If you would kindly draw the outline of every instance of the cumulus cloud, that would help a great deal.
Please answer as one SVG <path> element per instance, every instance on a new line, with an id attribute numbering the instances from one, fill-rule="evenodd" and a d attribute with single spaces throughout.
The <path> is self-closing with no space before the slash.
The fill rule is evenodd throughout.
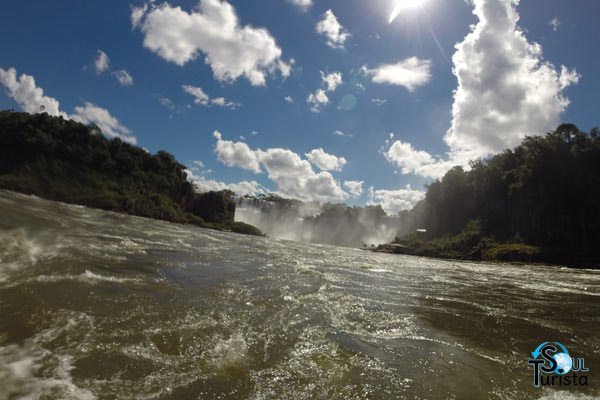
<path id="1" fill-rule="evenodd" d="M 487 156 L 518 145 L 525 136 L 542 135 L 556 127 L 562 114 L 570 102 L 562 92 L 569 86 L 577 83 L 581 75 L 565 66 L 558 68 L 543 59 L 541 45 L 527 41 L 524 33 L 517 25 L 519 18 L 517 10 L 518 0 L 473 0 L 474 12 L 479 20 L 462 42 L 456 45 L 456 51 L 453 57 L 453 72 L 458 80 L 458 86 L 454 93 L 451 126 L 443 138 L 450 149 L 448 160 L 436 159 L 424 152 L 414 150 L 409 144 L 400 141 L 393 144 L 386 153 L 387 158 L 402 168 L 403 173 L 414 173 L 425 176 L 436 177 L 454 165 L 468 166 L 468 161 Z"/>
<path id="2" fill-rule="evenodd" d="M 108 70 L 110 61 L 109 58 L 106 53 L 101 50 L 97 50 L 98 54 L 97 57 L 94 62 L 94 68 L 97 74 L 100 74 Z"/>
<path id="3" fill-rule="evenodd" d="M 393 143 L 388 150 L 383 153 L 386 159 L 401 168 L 401 174 L 414 174 L 426 177 L 441 178 L 452 165 L 451 161 L 444 161 L 438 158 L 434 158 L 428 153 L 424 151 L 415 150 L 410 143 L 403 142 L 399 140 Z"/>
<path id="4" fill-rule="evenodd" d="M 294 102 L 294 98 L 290 96 L 286 96 L 285 95 L 284 100 L 287 102 L 291 104 L 295 103 Z"/>
<path id="5" fill-rule="evenodd" d="M 412 209 L 416 203 L 425 198 L 425 191 L 413 190 L 409 184 L 404 189 L 392 190 L 375 190 L 373 186 L 369 187 L 369 200 L 366 205 L 381 205 L 385 212 L 389 215 L 397 215 L 400 211 Z"/>
<path id="6" fill-rule="evenodd" d="M 133 78 L 129 72 L 123 69 L 119 70 L 117 70 L 112 72 L 112 74 L 118 81 L 122 86 L 131 86 L 133 83 Z"/>
<path id="7" fill-rule="evenodd" d="M 329 74 L 326 74 L 322 71 L 320 71 L 322 81 L 326 86 L 326 90 L 329 92 L 335 91 L 338 86 L 342 84 L 342 75 L 341 73 L 336 71 Z"/>
<path id="8" fill-rule="evenodd" d="M 75 108 L 75 113 L 70 115 L 60 110 L 60 106 L 59 101 L 51 97 L 45 96 L 42 88 L 37 87 L 33 76 L 22 74 L 17 79 L 17 72 L 13 67 L 6 70 L 0 68 L 0 83 L 5 86 L 7 95 L 15 100 L 22 110 L 29 113 L 39 113 L 44 112 L 54 116 L 60 116 L 66 119 L 71 119 L 86 124 L 96 124 L 102 131 L 106 135 L 110 137 L 118 137 L 125 141 L 135 144 L 137 139 L 131 135 L 131 131 L 123 125 L 105 109 L 89 102 Z"/>
<path id="9" fill-rule="evenodd" d="M 227 140 L 223 140 L 220 132 L 214 131 L 213 135 L 217 140 L 216 151 L 219 161 L 230 167 L 234 167 L 236 166 L 259 174 L 261 171 L 257 154 L 249 148 L 248 144 L 241 142 L 235 142 Z"/>
<path id="10" fill-rule="evenodd" d="M 550 25 L 552 26 L 554 32 L 557 32 L 559 27 L 561 24 L 560 20 L 559 19 L 555 17 L 550 21 Z"/>
<path id="11" fill-rule="evenodd" d="M 261 185 L 255 181 L 243 181 L 228 184 L 196 175 L 191 170 L 186 170 L 188 178 L 194 185 L 198 192 L 200 192 L 230 190 L 239 196 L 252 195 L 260 194 L 265 192 Z"/>
<path id="12" fill-rule="evenodd" d="M 387 100 L 386 99 L 374 98 L 371 100 L 375 105 L 380 106 L 381 106 L 387 102 Z"/>
<path id="13" fill-rule="evenodd" d="M 200 87 L 196 87 L 189 85 L 182 85 L 183 90 L 194 97 L 194 103 L 207 107 L 211 105 L 215 105 L 221 107 L 225 107 L 229 108 L 234 109 L 242 105 L 232 101 L 227 101 L 224 97 L 214 98 L 210 98 Z"/>
<path id="14" fill-rule="evenodd" d="M 287 0 L 299 8 L 302 12 L 306 12 L 312 5 L 312 0 Z"/>
<path id="15" fill-rule="evenodd" d="M 317 89 L 314 94 L 310 92 L 306 100 L 311 106 L 311 111 L 316 113 L 320 112 L 323 107 L 329 103 L 329 99 L 324 89 Z"/>
<path id="16" fill-rule="evenodd" d="M 144 35 L 143 45 L 166 60 L 182 66 L 202 54 L 206 63 L 211 67 L 215 80 L 233 82 L 242 76 L 248 79 L 252 85 L 265 85 L 267 75 L 279 71 L 284 78 L 290 75 L 291 66 L 281 59 L 282 51 L 277 45 L 275 40 L 266 29 L 240 25 L 237 15 L 232 5 L 223 0 L 201 0 L 192 12 L 183 11 L 179 6 L 173 6 L 166 2 L 158 6 L 152 4 L 132 9 L 131 20 L 133 28 L 139 28 Z"/>
<path id="17" fill-rule="evenodd" d="M 429 82 L 431 78 L 431 60 L 423 60 L 416 57 L 411 57 L 393 64 L 385 64 L 373 69 L 369 69 L 366 65 L 362 68 L 365 73 L 370 76 L 373 82 L 377 83 L 402 86 L 412 93 L 416 88 Z"/>
<path id="18" fill-rule="evenodd" d="M 312 169 L 309 162 L 301 159 L 299 155 L 287 149 L 275 148 L 264 151 L 259 150 L 261 161 L 268 173 L 271 180 L 277 184 L 279 192 L 284 195 L 307 201 L 317 201 L 322 202 L 339 201 L 343 201 L 348 198 L 348 194 L 343 191 L 338 183 L 329 172 L 323 171 L 317 174 Z"/>
<path id="19" fill-rule="evenodd" d="M 325 89 L 318 89 L 313 93 L 309 93 L 306 101 L 311 105 L 311 111 L 316 113 L 320 112 L 323 107 L 329 103 L 329 99 L 326 93 L 335 91 L 338 86 L 342 84 L 342 74 L 336 71 L 326 75 L 323 71 L 320 71 L 322 81 L 322 85 L 325 85 Z"/>
<path id="20" fill-rule="evenodd" d="M 316 28 L 317 32 L 325 36 L 327 45 L 333 48 L 339 49 L 343 49 L 345 42 L 350 35 L 350 34 L 338 21 L 331 9 L 329 9 L 323 14 L 323 19 L 318 22 Z"/>
<path id="21" fill-rule="evenodd" d="M 453 118 L 451 127 L 444 139 L 453 151 L 475 151 L 482 155 L 493 153 L 518 145 L 526 135 L 542 134 L 556 127 L 560 115 L 570 102 L 561 93 L 568 86 L 578 82 L 579 75 L 563 66 L 558 72 L 554 65 L 542 59 L 542 48 L 538 43 L 529 43 L 523 32 L 517 25 L 519 17 L 516 8 L 517 0 L 474 0 L 474 13 L 480 21 L 458 46 L 453 58 L 454 72 L 458 79 L 458 87 L 455 92 L 452 112 Z"/>
<path id="22" fill-rule="evenodd" d="M 346 181 L 345 180 L 344 185 L 348 190 L 352 198 L 357 198 L 361 196 L 363 191 L 362 185 L 364 184 L 364 181 Z"/>
<path id="23" fill-rule="evenodd" d="M 229 166 L 237 166 L 257 173 L 261 172 L 261 163 L 268 174 L 269 179 L 277 184 L 277 190 L 281 195 L 295 198 L 306 201 L 337 202 L 346 200 L 348 196 L 329 172 L 325 171 L 316 174 L 308 161 L 303 159 L 291 150 L 279 148 L 272 148 L 265 150 L 258 149 L 254 150 L 250 149 L 246 143 L 223 140 L 221 134 L 215 130 L 214 135 L 217 139 L 216 151 L 219 160 Z"/>
<path id="24" fill-rule="evenodd" d="M 13 98 L 23 111 L 30 113 L 46 112 L 50 115 L 68 118 L 67 114 L 61 111 L 59 102 L 54 98 L 45 96 L 42 88 L 37 87 L 33 76 L 23 74 L 17 78 L 17 72 L 13 67 L 6 70 L 0 68 L 0 81 L 5 87 L 7 96 Z"/>
<path id="25" fill-rule="evenodd" d="M 317 149 L 313 149 L 310 153 L 305 154 L 309 161 L 320 169 L 324 171 L 341 171 L 346 162 L 345 158 L 332 155 L 327 153 L 321 148 Z"/>
<path id="26" fill-rule="evenodd" d="M 123 125 L 105 109 L 98 106 L 90 102 L 86 102 L 83 107 L 79 106 L 75 108 L 75 114 L 71 115 L 70 118 L 78 122 L 86 124 L 96 124 L 104 134 L 110 137 L 117 137 L 129 143 L 134 144 L 137 142 L 136 138 L 131 135 L 131 131 Z"/>

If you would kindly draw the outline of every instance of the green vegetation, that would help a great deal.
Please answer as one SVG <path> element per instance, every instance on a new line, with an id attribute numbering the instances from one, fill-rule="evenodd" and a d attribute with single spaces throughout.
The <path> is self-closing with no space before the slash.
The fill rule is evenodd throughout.
<path id="1" fill-rule="evenodd" d="M 209 228 L 253 234 L 262 234 L 259 230 L 246 224 L 234 222 L 235 204 L 228 192 L 195 193 L 192 185 L 187 179 L 184 166 L 178 163 L 171 154 L 160 150 L 155 156 L 140 148 L 123 142 L 117 138 L 109 140 L 94 126 L 88 126 L 69 120 L 44 114 L 31 114 L 0 111 L 0 188 L 36 195 L 43 198 L 180 223 L 189 223 Z"/>
<path id="2" fill-rule="evenodd" d="M 482 233 L 480 224 L 478 220 L 472 220 L 457 234 L 452 235 L 448 234 L 430 238 L 419 234 L 410 234 L 399 239 L 395 242 L 404 246 L 404 253 L 420 256 L 470 260 L 501 261 L 540 261 L 540 252 L 537 247 L 517 242 L 500 243 Z"/>
<path id="3" fill-rule="evenodd" d="M 529 137 L 513 150 L 507 150 L 486 161 L 472 162 L 470 172 L 457 167 L 448 171 L 444 177 L 428 186 L 425 198 L 411 210 L 399 214 L 403 227 L 396 242 L 407 246 L 407 253 L 428 256 L 480 260 L 540 261 L 573 265 L 596 265 L 600 260 L 600 213 L 598 207 L 600 203 L 600 141 L 598 127 L 588 133 L 580 131 L 574 124 L 564 124 L 544 137 Z M 412 234 L 417 229 L 426 229 L 426 233 Z"/>

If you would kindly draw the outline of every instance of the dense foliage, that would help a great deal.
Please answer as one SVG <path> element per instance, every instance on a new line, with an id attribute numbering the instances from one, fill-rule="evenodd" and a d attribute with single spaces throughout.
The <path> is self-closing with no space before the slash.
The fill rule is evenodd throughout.
<path id="1" fill-rule="evenodd" d="M 416 254 L 450 256 L 455 258 L 488 259 L 537 259 L 545 261 L 570 263 L 600 260 L 600 213 L 598 207 L 600 203 L 600 140 L 597 127 L 588 133 L 580 131 L 574 124 L 564 124 L 544 137 L 528 137 L 515 149 L 505 151 L 486 161 L 473 162 L 469 171 L 456 167 L 448 171 L 444 177 L 428 186 L 426 197 L 411 210 L 400 213 L 404 228 L 401 233 L 407 233 L 420 228 L 428 230 L 426 234 L 405 236 L 399 242 L 408 246 L 409 251 Z"/>
<path id="2" fill-rule="evenodd" d="M 178 163 L 171 154 L 161 150 L 154 156 L 141 148 L 125 143 L 117 138 L 108 140 L 95 125 L 90 127 L 61 117 L 53 117 L 46 114 L 32 114 L 1 111 L 0 116 L 0 187 L 50 199 L 170 221 L 195 224 L 212 228 L 257 233 L 255 228 L 234 222 L 235 204 L 228 194 L 219 192 L 195 193 L 192 184 L 188 182 L 184 166 Z"/>

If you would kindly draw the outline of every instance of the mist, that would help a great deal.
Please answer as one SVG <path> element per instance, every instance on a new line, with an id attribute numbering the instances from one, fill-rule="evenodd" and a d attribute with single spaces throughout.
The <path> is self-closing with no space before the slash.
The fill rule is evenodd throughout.
<path id="1" fill-rule="evenodd" d="M 285 199 L 275 196 L 270 196 L 266 199 L 236 197 L 235 220 L 253 225 L 271 237 L 311 243 L 317 243 L 351 247 L 361 247 L 388 243 L 394 240 L 399 228 L 399 218 L 387 216 L 380 206 L 368 206 L 364 208 L 354 207 L 349 207 L 344 204 L 330 204 L 306 203 L 295 200 Z"/>

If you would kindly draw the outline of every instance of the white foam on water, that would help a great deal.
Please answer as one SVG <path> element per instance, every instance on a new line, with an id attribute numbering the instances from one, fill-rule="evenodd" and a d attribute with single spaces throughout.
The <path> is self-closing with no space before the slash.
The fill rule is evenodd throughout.
<path id="1" fill-rule="evenodd" d="M 87 283 L 94 284 L 100 282 L 104 282 L 125 283 L 130 282 L 137 283 L 141 283 L 140 279 L 132 278 L 123 278 L 112 276 L 97 274 L 87 270 L 81 274 L 76 276 L 76 280 Z"/>
<path id="2" fill-rule="evenodd" d="M 600 296 L 600 291 L 595 291 L 590 287 L 585 286 L 581 283 L 572 283 L 572 284 L 561 282 L 552 282 L 552 284 L 542 283 L 516 282 L 517 285 L 521 288 L 537 292 L 546 292 L 563 293 L 583 295 L 594 296 Z"/>
<path id="3" fill-rule="evenodd" d="M 73 281 L 91 285 L 95 285 L 104 282 L 108 282 L 122 284 L 145 284 L 140 278 L 127 278 L 97 274 L 88 270 L 87 270 L 81 274 L 75 275 L 70 274 L 64 275 L 40 275 L 26 279 L 24 282 L 29 283 L 37 282 L 42 283 L 56 283 L 60 282 Z M 9 285 L 5 285 L 5 287 L 12 287 L 17 286 L 23 282 L 14 282 Z"/>
<path id="4" fill-rule="evenodd" d="M 220 338 L 211 350 L 209 350 L 206 354 L 214 365 L 218 368 L 221 369 L 243 362 L 246 357 L 248 349 L 248 345 L 244 336 L 239 332 L 237 332 L 227 339 Z"/>
<path id="5" fill-rule="evenodd" d="M 21 228 L 0 231 L 0 284 L 6 281 L 16 272 L 35 265 L 40 262 L 49 260 L 59 255 L 62 247 L 55 237 L 51 237 L 42 233 L 32 234 L 25 229 Z"/>
<path id="6" fill-rule="evenodd" d="M 44 398 L 57 398 L 79 400 L 87 400 L 96 399 L 95 395 L 87 389 L 81 388 L 74 383 L 70 372 L 73 367 L 73 357 L 65 353 L 74 350 L 47 350 L 49 343 L 64 336 L 78 336 L 82 334 L 79 330 L 84 329 L 85 342 L 89 333 L 93 330 L 93 322 L 90 317 L 82 313 L 66 312 L 56 317 L 54 326 L 42 331 L 20 344 L 9 344 L 5 346 L 0 346 L 0 381 L 3 385 L 0 389 L 0 399 L 10 399 L 15 398 L 29 400 Z M 73 342 L 75 346 L 79 346 L 80 341 L 69 338 L 69 342 Z"/>

